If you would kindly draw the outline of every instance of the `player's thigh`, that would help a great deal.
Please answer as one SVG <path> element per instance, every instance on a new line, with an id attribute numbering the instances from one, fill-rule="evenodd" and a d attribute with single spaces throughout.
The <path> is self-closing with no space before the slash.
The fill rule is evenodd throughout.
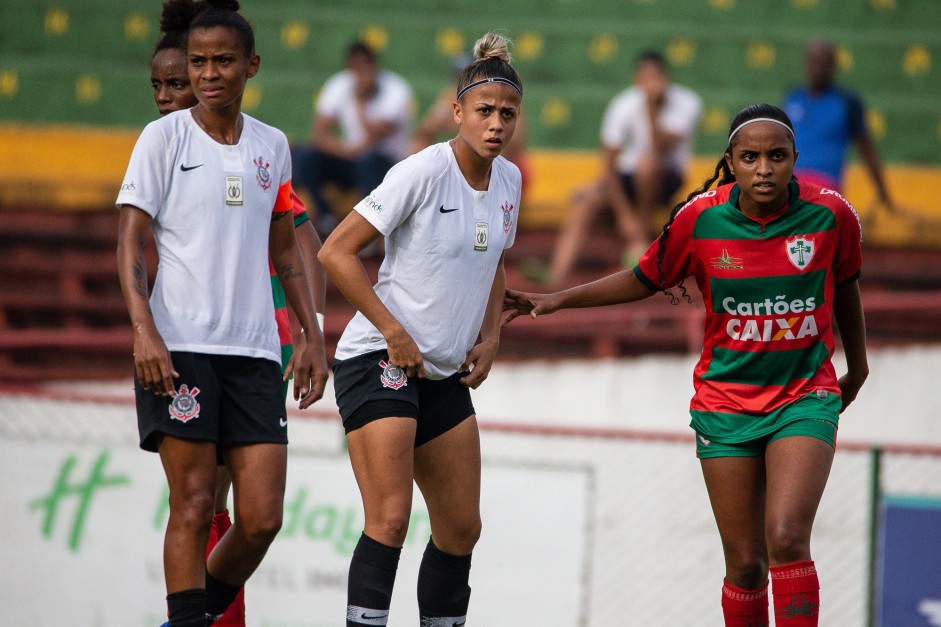
<path id="1" fill-rule="evenodd" d="M 262 443 L 227 447 L 225 454 L 227 465 L 232 478 L 235 516 L 237 522 L 271 526 L 278 526 L 281 518 L 286 484 L 287 446 L 283 444 Z"/>
<path id="2" fill-rule="evenodd" d="M 428 508 L 433 537 L 437 545 L 446 552 L 459 553 L 469 552 L 479 536 L 481 527 L 480 513 L 481 463 L 479 433 L 476 417 L 472 415 L 441 435 L 417 448 L 415 452 L 415 479 Z"/>
<path id="3" fill-rule="evenodd" d="M 373 420 L 347 433 L 349 455 L 355 478 L 361 492 L 367 518 L 377 515 L 391 515 L 395 513 L 406 516 L 410 512 L 412 491 L 414 443 L 416 428 L 415 417 L 385 416 Z"/>
<path id="4" fill-rule="evenodd" d="M 828 479 L 834 455 L 834 447 L 823 439 L 808 435 L 797 435 L 773 440 L 768 446 L 766 452 L 767 474 L 767 513 L 769 534 L 801 535 L 808 543 L 812 525 Z"/>
<path id="5" fill-rule="evenodd" d="M 162 434 L 156 438 L 159 456 L 165 472 L 170 490 L 170 500 L 171 510 L 187 503 L 198 507 L 202 501 L 214 502 L 217 461 L 216 443 L 212 442 L 190 440 Z"/>
<path id="6" fill-rule="evenodd" d="M 701 458 L 701 466 L 708 494 L 727 560 L 744 561 L 764 553 L 765 469 L 765 460 L 761 455 Z"/>

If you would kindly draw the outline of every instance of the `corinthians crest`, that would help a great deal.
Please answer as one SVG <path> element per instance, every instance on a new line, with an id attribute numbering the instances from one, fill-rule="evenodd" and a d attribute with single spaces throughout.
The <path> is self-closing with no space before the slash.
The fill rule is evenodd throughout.
<path id="1" fill-rule="evenodd" d="M 407 385 L 407 376 L 404 370 L 398 366 L 388 363 L 384 360 L 380 360 L 379 365 L 383 370 L 380 379 L 383 387 L 390 388 L 396 390 Z"/>
<path id="2" fill-rule="evenodd" d="M 503 212 L 503 220 L 502 224 L 504 233 L 507 234 L 509 233 L 513 223 L 511 216 L 511 213 L 515 206 L 507 201 L 505 201 L 501 207 L 501 209 Z"/>
<path id="3" fill-rule="evenodd" d="M 798 270 L 803 271 L 809 266 L 815 252 L 816 248 L 813 238 L 805 236 L 798 236 L 785 241 L 786 252 L 790 261 Z"/>
<path id="4" fill-rule="evenodd" d="M 253 162 L 257 167 L 256 179 L 263 190 L 267 191 L 271 186 L 272 182 L 269 170 L 270 163 L 265 161 L 263 157 L 259 157 L 258 159 L 254 159 Z"/>
<path id="5" fill-rule="evenodd" d="M 194 387 L 191 392 L 187 385 L 182 384 L 173 399 L 169 408 L 169 412 L 172 418 L 185 423 L 192 419 L 199 418 L 200 404 L 194 399 L 200 392 L 199 388 Z"/>

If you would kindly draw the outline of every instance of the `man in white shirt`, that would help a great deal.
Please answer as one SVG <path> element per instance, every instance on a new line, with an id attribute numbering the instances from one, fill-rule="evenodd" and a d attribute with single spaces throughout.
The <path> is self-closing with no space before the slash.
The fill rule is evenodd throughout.
<path id="1" fill-rule="evenodd" d="M 317 99 L 315 119 L 311 145 L 294 151 L 294 184 L 311 194 L 317 217 L 314 223 L 323 236 L 329 234 L 341 216 L 334 216 L 323 194 L 323 184 L 334 183 L 342 188 L 355 189 L 363 198 L 380 183 L 388 170 L 408 154 L 413 114 L 412 90 L 404 78 L 390 71 L 381 69 L 375 54 L 366 44 L 356 41 L 347 49 L 347 68 L 327 79 Z"/>
<path id="2" fill-rule="evenodd" d="M 653 210 L 668 204 L 681 186 L 691 155 L 693 136 L 702 108 L 701 98 L 690 89 L 671 82 L 666 61 L 659 52 L 649 51 L 640 54 L 635 62 L 632 85 L 615 96 L 607 107 L 601 128 L 604 164 L 604 173 L 598 182 L 578 193 L 558 239 L 548 272 L 535 277 L 557 288 L 565 282 L 588 235 L 593 218 L 603 209 L 609 208 L 613 213 L 617 230 L 625 241 L 624 263 L 632 265 L 657 234 L 653 220 Z"/>

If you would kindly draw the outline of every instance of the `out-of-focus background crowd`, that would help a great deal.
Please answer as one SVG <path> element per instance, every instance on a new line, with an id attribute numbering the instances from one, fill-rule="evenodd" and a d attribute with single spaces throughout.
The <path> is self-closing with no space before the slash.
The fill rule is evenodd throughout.
<path id="1" fill-rule="evenodd" d="M 670 80 L 699 94 L 702 105 L 692 136 L 692 153 L 677 200 L 708 176 L 725 143 L 730 120 L 741 107 L 754 102 L 784 103 L 788 91 L 806 84 L 805 55 L 808 44 L 821 37 L 833 43 L 836 84 L 861 96 L 865 124 L 881 162 L 893 207 L 885 207 L 855 144 L 850 142 L 844 192 L 861 213 L 867 250 L 863 279 L 873 340 L 920 341 L 936 337 L 933 290 L 941 286 L 941 216 L 933 195 L 941 186 L 941 5 L 931 0 L 790 0 L 784 1 L 688 0 L 451 2 L 362 0 L 308 3 L 265 0 L 245 3 L 243 10 L 255 27 L 263 69 L 248 85 L 243 110 L 285 131 L 297 149 L 312 144 L 317 97 L 327 79 L 346 67 L 349 44 L 359 40 L 376 52 L 379 71 L 397 73 L 412 90 L 405 120 L 417 148 L 416 132 L 452 79 L 452 68 L 482 31 L 499 28 L 514 40 L 515 64 L 523 78 L 526 186 L 517 246 L 510 253 L 510 285 L 534 289 L 547 279 L 538 266 L 550 268 L 557 237 L 579 195 L 604 170 L 600 129 L 608 102 L 632 84 L 635 59 L 644 50 L 660 51 L 668 65 Z M 143 125 L 157 116 L 148 84 L 148 61 L 158 34 L 159 3 L 87 0 L 22 3 L 0 1 L 0 278 L 0 379 L 125 376 L 130 365 L 125 313 L 115 277 L 113 203 L 131 147 Z M 684 351 L 697 342 L 687 337 L 689 311 L 667 311 L 652 329 L 643 306 L 635 313 L 590 313 L 583 324 L 554 323 L 507 329 L 504 357 L 551 354 L 609 356 L 648 351 Z M 625 254 L 624 242 L 603 215 L 595 221 L 564 282 L 571 283 L 617 268 Z M 311 210 L 342 216 L 358 198 L 359 190 L 326 183 L 320 196 L 330 207 L 319 207 L 306 195 Z M 351 313 L 337 292 L 329 292 L 327 336 L 332 343 Z M 660 207 L 651 224 L 661 224 L 666 207 Z"/>

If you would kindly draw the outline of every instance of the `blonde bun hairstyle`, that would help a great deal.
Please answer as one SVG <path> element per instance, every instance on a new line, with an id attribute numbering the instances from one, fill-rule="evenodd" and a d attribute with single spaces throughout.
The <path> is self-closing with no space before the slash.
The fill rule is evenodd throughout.
<path id="1" fill-rule="evenodd" d="M 479 61 L 494 58 L 498 59 L 508 64 L 512 64 L 512 59 L 509 49 L 509 45 L 513 42 L 498 33 L 489 32 L 475 42 L 473 49 L 473 54 L 475 61 Z"/>
<path id="2" fill-rule="evenodd" d="M 500 82 L 511 86 L 522 96 L 522 82 L 517 72 L 512 66 L 512 57 L 509 51 L 511 40 L 495 32 L 488 32 L 476 41 L 473 47 L 473 53 L 474 61 L 467 66 L 460 74 L 457 85 L 457 99 L 460 100 L 467 91 L 478 85 L 488 82 Z"/>

